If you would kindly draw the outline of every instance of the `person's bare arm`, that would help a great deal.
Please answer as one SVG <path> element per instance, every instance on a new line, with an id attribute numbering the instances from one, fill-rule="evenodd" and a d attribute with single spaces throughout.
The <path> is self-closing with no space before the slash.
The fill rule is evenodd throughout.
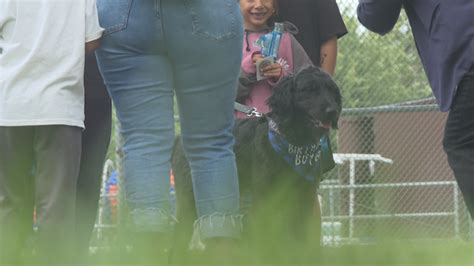
<path id="1" fill-rule="evenodd" d="M 88 54 L 94 52 L 98 47 L 99 49 L 100 44 L 100 40 L 98 39 L 96 40 L 95 40 L 88 42 L 85 43 L 85 53 Z"/>
<path id="2" fill-rule="evenodd" d="M 336 65 L 337 57 L 337 37 L 334 37 L 323 43 L 320 49 L 320 62 L 321 68 L 329 74 L 334 75 Z"/>

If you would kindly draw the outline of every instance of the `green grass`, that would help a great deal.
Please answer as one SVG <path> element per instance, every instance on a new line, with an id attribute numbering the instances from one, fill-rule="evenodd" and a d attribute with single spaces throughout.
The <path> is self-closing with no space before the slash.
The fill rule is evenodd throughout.
<path id="1" fill-rule="evenodd" d="M 463 265 L 470 266 L 474 265 L 474 243 L 459 241 L 437 241 L 397 242 L 372 245 L 353 245 L 334 248 L 324 247 L 319 250 L 311 248 L 303 248 L 290 245 L 283 249 L 273 250 L 268 246 L 249 251 L 244 247 L 232 252 L 232 256 L 223 253 L 216 264 L 223 265 L 227 264 L 232 265 L 321 265 L 325 266 L 348 265 L 381 265 L 385 266 L 406 265 L 420 266 L 424 265 L 447 266 Z M 138 261 L 143 261 L 144 258 L 127 257 L 122 253 L 99 253 L 92 261 L 97 265 L 134 265 Z M 189 260 L 191 265 L 208 265 L 217 259 L 211 259 L 206 253 L 194 253 Z M 150 265 L 167 265 L 167 258 L 148 260 Z"/>
<path id="2" fill-rule="evenodd" d="M 217 265 L 303 265 L 336 266 L 340 265 L 381 266 L 411 265 L 416 266 L 432 265 L 437 266 L 454 266 L 459 265 L 474 266 L 474 239 L 470 241 L 441 239 L 431 240 L 407 240 L 410 239 L 423 239 L 436 236 L 413 230 L 408 234 L 394 234 L 394 228 L 401 225 L 388 224 L 383 227 L 377 227 L 377 232 L 371 243 L 377 244 L 353 245 L 344 245 L 337 247 L 319 247 L 319 241 L 313 237 L 309 237 L 308 242 L 304 244 L 297 242 L 290 238 L 276 242 L 274 236 L 282 232 L 286 232 L 288 228 L 285 223 L 286 212 L 278 212 L 276 208 L 287 209 L 299 205 L 291 201 L 292 197 L 291 190 L 285 185 L 276 189 L 273 197 L 268 198 L 266 203 L 258 212 L 259 216 L 252 216 L 253 225 L 257 230 L 250 243 L 241 243 L 231 250 L 225 249 L 213 254 L 198 252 L 193 252 L 186 261 L 193 265 L 209 265 L 211 261 L 218 261 Z M 149 262 L 149 265 L 167 265 L 168 260 L 167 256 L 157 256 L 153 259 L 147 258 L 140 254 L 130 253 L 120 247 L 130 243 L 133 234 L 120 238 L 121 232 L 111 232 L 110 239 L 106 245 L 111 247 L 110 252 L 100 251 L 91 259 L 97 265 L 137 265 L 137 261 Z M 310 224 L 304 232 L 309 236 L 315 235 Z M 302 221 L 299 226 L 305 226 Z"/>
<path id="3" fill-rule="evenodd" d="M 323 248 L 322 255 L 321 265 L 441 265 L 474 265 L 474 242 L 446 241 L 427 242 L 423 241 L 415 242 L 410 242 L 406 242 L 384 243 L 383 244 L 362 246 L 349 246 L 338 248 Z"/>

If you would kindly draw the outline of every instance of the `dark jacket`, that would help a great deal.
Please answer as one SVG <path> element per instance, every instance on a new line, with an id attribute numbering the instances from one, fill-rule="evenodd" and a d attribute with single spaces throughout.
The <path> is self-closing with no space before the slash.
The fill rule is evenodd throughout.
<path id="1" fill-rule="evenodd" d="M 448 111 L 451 106 L 458 84 L 474 63 L 474 0 L 359 0 L 359 5 L 357 11 L 360 22 L 370 30 L 382 34 L 388 33 L 394 26 L 398 19 L 402 8 L 406 11 L 412 30 L 419 54 L 434 94 L 442 111 Z"/>

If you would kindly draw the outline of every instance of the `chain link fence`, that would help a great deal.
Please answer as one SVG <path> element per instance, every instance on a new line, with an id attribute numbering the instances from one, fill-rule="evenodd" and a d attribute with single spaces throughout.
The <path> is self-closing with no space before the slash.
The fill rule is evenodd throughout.
<path id="1" fill-rule="evenodd" d="M 344 108 L 337 131 L 331 134 L 337 167 L 326 176 L 319 190 L 323 219 L 323 245 L 339 245 L 347 243 L 371 243 L 389 239 L 442 239 L 451 238 L 473 239 L 473 226 L 442 148 L 442 139 L 446 114 L 439 112 L 418 56 L 407 19 L 404 13 L 392 32 L 382 37 L 368 31 L 358 22 L 356 14 L 357 0 L 337 0 L 349 33 L 339 41 L 338 63 L 335 78 L 342 91 Z M 119 188 L 122 180 L 119 169 L 121 156 L 120 149 L 112 148 L 109 158 L 114 162 L 107 164 L 108 170 L 104 171 L 104 186 L 94 242 L 99 246 L 113 240 L 120 211 L 123 194 L 110 189 L 110 178 L 117 178 Z M 116 134 L 115 141 L 116 147 L 120 147 L 120 137 Z M 112 170 L 119 176 L 113 177 Z"/>
<path id="2" fill-rule="evenodd" d="M 347 35 L 339 41 L 339 53 L 337 69 L 335 78 L 342 90 L 344 111 L 339 124 L 339 130 L 333 134 L 338 165 L 322 183 L 319 191 L 323 208 L 323 244 L 336 245 L 346 243 L 370 243 L 388 239 L 421 239 L 472 238 L 473 233 L 468 213 L 442 148 L 442 139 L 446 114 L 439 111 L 419 59 L 407 19 L 404 13 L 392 32 L 383 37 L 365 30 L 357 20 L 356 9 L 358 0 L 339 0 L 338 3 L 349 31 Z"/>

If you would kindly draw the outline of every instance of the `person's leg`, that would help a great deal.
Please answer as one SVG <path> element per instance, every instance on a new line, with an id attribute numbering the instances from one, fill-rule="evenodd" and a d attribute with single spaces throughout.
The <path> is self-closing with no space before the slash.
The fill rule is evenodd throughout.
<path id="1" fill-rule="evenodd" d="M 236 94 L 237 79 L 240 68 L 243 31 L 241 18 L 237 2 L 233 0 L 212 0 L 206 1 L 162 0 L 163 26 L 170 55 L 174 68 L 175 89 L 179 106 L 182 139 L 187 158 L 190 164 L 197 210 L 199 217 L 195 224 L 195 235 L 199 235 L 202 240 L 239 237 L 241 226 L 239 211 L 239 188 L 233 149 L 234 141 L 232 129 L 234 123 L 233 112 L 233 105 Z"/>
<path id="2" fill-rule="evenodd" d="M 97 52 L 99 65 L 114 104 L 116 108 L 116 113 L 121 125 L 121 131 L 124 141 L 123 149 L 124 155 L 123 164 L 127 202 L 130 212 L 132 237 L 138 240 L 134 243 L 144 248 L 154 249 L 154 254 L 158 254 L 157 242 L 164 242 L 158 239 L 172 232 L 172 222 L 169 193 L 170 185 L 169 179 L 170 159 L 174 136 L 174 129 L 172 77 L 171 67 L 162 42 L 163 37 L 161 29 L 160 15 L 157 11 L 158 1 L 132 1 L 130 8 L 124 15 L 128 18 L 126 28 L 113 32 L 103 37 L 101 48 Z M 103 21 L 102 25 L 109 29 L 114 29 L 115 19 L 122 17 L 115 14 L 109 14 L 109 8 L 106 2 L 99 2 L 99 13 Z M 117 5 L 121 6 L 125 0 L 119 0 Z M 115 8 L 116 2 L 111 2 Z"/>
<path id="3" fill-rule="evenodd" d="M 32 169 L 33 161 L 33 132 L 31 127 L 0 127 L 0 265 L 16 265 L 20 256 L 21 251 L 25 244 L 27 236 L 32 230 L 34 196 L 33 187 Z"/>
<path id="4" fill-rule="evenodd" d="M 76 233 L 75 241 L 77 249 L 76 250 L 78 257 L 82 257 L 87 254 L 91 237 L 96 219 L 100 193 L 101 181 L 101 177 L 105 159 L 110 141 L 111 133 L 111 125 L 112 109 L 110 100 L 96 63 L 95 56 L 92 54 L 86 57 L 84 80 L 85 90 L 85 125 L 86 129 L 82 132 L 82 148 L 80 168 L 77 182 L 76 205 Z"/>
<path id="5" fill-rule="evenodd" d="M 474 219 L 474 119 L 472 114 L 474 113 L 474 76 L 463 80 L 458 87 L 457 93 L 447 119 L 445 130 L 443 145 L 448 158 L 448 162 L 452 169 L 469 211 L 472 219 Z"/>
<path id="6" fill-rule="evenodd" d="M 74 222 L 76 186 L 80 160 L 81 148 L 81 128 L 62 125 L 54 125 L 50 126 L 41 126 L 35 127 L 34 145 L 36 166 L 35 171 L 36 208 L 38 229 L 37 242 L 37 249 L 40 261 L 47 265 L 53 263 L 63 263 L 69 259 L 74 246 L 71 238 L 75 229 Z"/>

